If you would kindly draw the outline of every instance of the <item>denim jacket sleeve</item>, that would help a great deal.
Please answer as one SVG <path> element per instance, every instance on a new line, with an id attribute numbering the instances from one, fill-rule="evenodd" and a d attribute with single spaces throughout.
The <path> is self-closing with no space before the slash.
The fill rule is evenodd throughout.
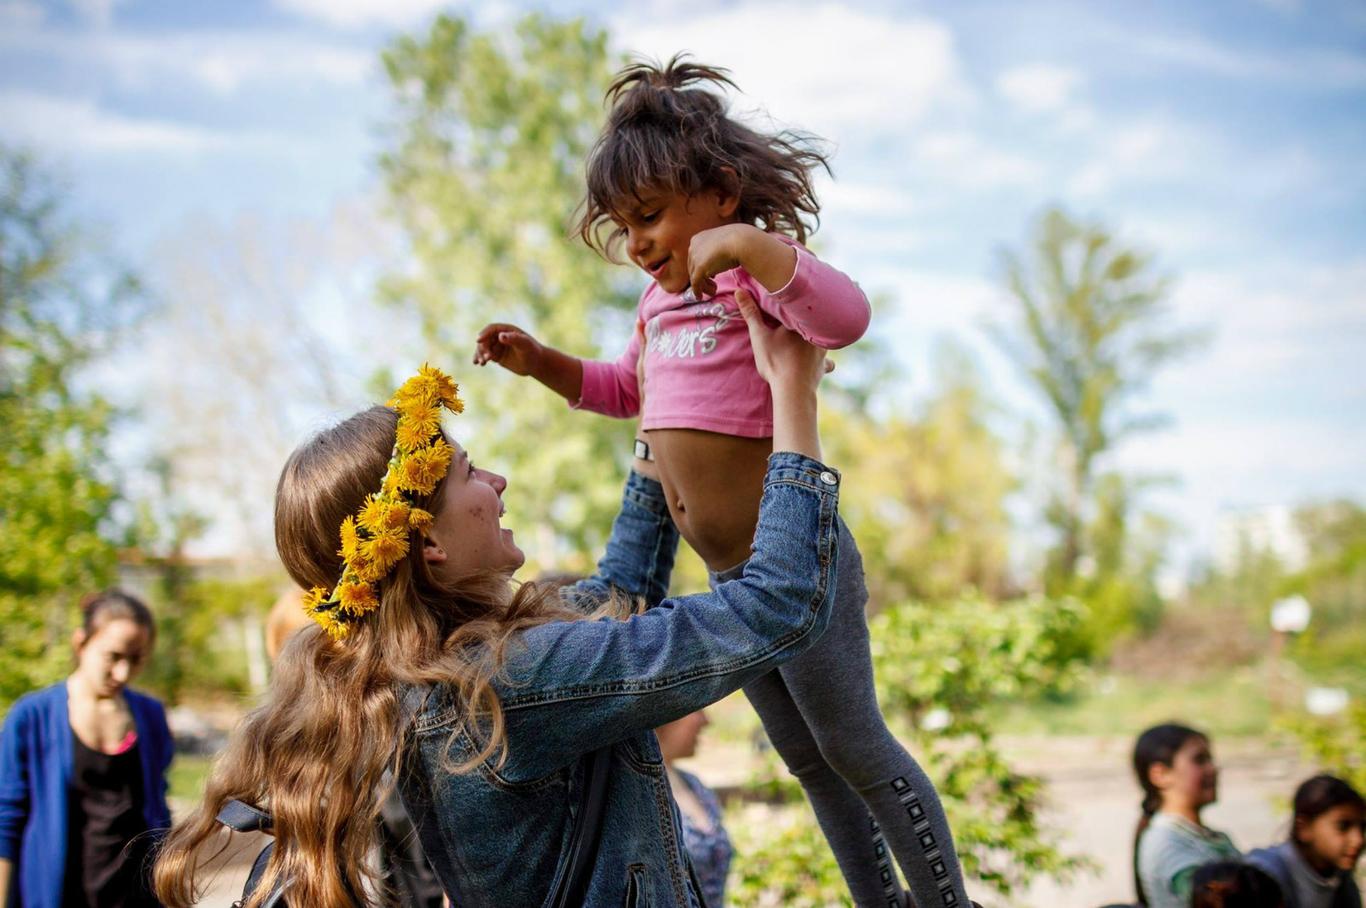
<path id="1" fill-rule="evenodd" d="M 511 781 L 535 780 L 593 750 L 680 717 L 717 700 L 807 649 L 828 625 L 836 578 L 838 476 L 818 461 L 787 451 L 770 457 L 752 555 L 741 578 L 719 585 L 710 593 L 664 600 L 655 608 L 626 620 L 558 622 L 528 629 L 509 658 L 497 690 L 503 707 L 509 749 L 500 774 Z"/>
<path id="2" fill-rule="evenodd" d="M 628 476 L 623 493 L 621 508 L 615 520 L 605 551 L 594 576 L 564 588 L 561 593 L 565 601 L 586 612 L 605 602 L 614 590 L 627 596 L 642 598 L 648 608 L 657 605 L 667 593 L 679 541 L 679 534 L 672 521 L 661 484 L 632 471 Z"/>

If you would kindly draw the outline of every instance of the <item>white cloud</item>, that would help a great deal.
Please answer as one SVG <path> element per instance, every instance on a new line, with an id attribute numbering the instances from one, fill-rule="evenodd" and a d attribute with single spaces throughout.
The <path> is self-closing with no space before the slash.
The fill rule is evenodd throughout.
<path id="1" fill-rule="evenodd" d="M 33 0 L 0 0 L 0 25 L 5 28 L 28 29 L 39 25 L 45 20 L 45 13 L 41 5 Z"/>
<path id="2" fill-rule="evenodd" d="M 101 27 L 106 27 L 112 23 L 114 8 L 124 0 L 67 0 L 87 21 Z"/>
<path id="3" fill-rule="evenodd" d="M 164 120 L 131 117 L 101 109 L 91 101 L 20 92 L 8 92 L 0 96 L 0 122 L 7 123 L 7 131 L 26 142 L 67 152 L 89 151 L 122 153 L 153 152 L 176 154 L 199 153 L 236 145 L 267 142 L 264 137 L 221 132 Z"/>
<path id="4" fill-rule="evenodd" d="M 983 142 L 976 133 L 964 130 L 943 130 L 925 133 L 914 142 L 912 153 L 921 162 L 935 168 L 934 181 L 964 188 L 988 188 L 1007 185 L 1024 185 L 1038 181 L 1043 177 L 1044 169 L 1040 163 L 1030 158 L 995 148 Z"/>
<path id="5" fill-rule="evenodd" d="M 999 93 L 1017 107 L 1028 113 L 1058 112 L 1069 106 L 1083 80 L 1081 74 L 1074 69 L 1045 63 L 1040 63 L 1014 68 L 1002 73 L 996 80 L 996 86 Z"/>
<path id="6" fill-rule="evenodd" d="M 221 95 L 229 95 L 250 83 L 313 82 L 342 85 L 358 85 L 378 72 L 378 58 L 373 50 L 317 41 L 285 33 L 256 33 L 207 30 L 143 37 L 121 32 L 82 33 L 28 30 L 15 33 L 0 32 L 0 53 L 32 54 L 61 67 L 87 69 L 94 65 L 108 69 L 121 85 L 153 90 L 169 80 L 195 82 Z"/>
<path id="7" fill-rule="evenodd" d="M 342 28 L 356 28 L 368 25 L 380 25 L 394 27 L 407 27 L 417 24 L 449 5 L 449 0 L 276 0 L 275 5 L 302 16 Z"/>
<path id="8" fill-rule="evenodd" d="M 1190 67 L 1229 78 L 1252 79 L 1353 88 L 1366 87 L 1366 59 L 1339 50 L 1314 48 L 1292 52 L 1269 53 L 1225 46 L 1203 38 L 1189 35 L 1145 33 L 1128 30 L 1121 31 L 1108 29 L 1102 32 L 1128 53 L 1137 52 L 1167 62 Z"/>
<path id="9" fill-rule="evenodd" d="M 885 184 L 821 179 L 816 186 L 817 196 L 821 201 L 823 212 L 839 212 L 841 216 L 891 215 L 895 216 L 910 215 L 915 209 L 914 199 L 909 192 Z"/>
<path id="10" fill-rule="evenodd" d="M 790 5 L 754 1 L 705 13 L 680 14 L 673 18 L 636 18 L 629 12 L 611 25 L 618 47 L 637 54 L 665 60 L 678 51 L 691 51 L 702 62 L 729 67 L 746 96 L 736 102 L 737 111 L 757 103 L 779 121 L 815 131 L 833 139 L 881 133 L 901 134 L 938 106 L 952 103 L 962 106 L 972 103 L 971 93 L 961 78 L 953 35 L 946 25 L 934 19 L 884 16 L 831 4 L 802 9 L 798 15 Z"/>

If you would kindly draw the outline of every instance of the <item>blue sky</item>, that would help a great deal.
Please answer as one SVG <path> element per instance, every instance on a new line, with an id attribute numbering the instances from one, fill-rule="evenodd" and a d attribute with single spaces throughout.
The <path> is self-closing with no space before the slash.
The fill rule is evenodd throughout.
<path id="1" fill-rule="evenodd" d="M 1187 554 L 1208 549 L 1219 513 L 1345 493 L 1366 501 L 1366 6 L 1359 2 L 975 2 L 795 4 L 733 1 L 621 4 L 606 16 L 576 2 L 534 5 L 561 14 L 584 12 L 609 29 L 618 48 L 664 57 L 681 48 L 731 68 L 744 91 L 735 104 L 823 135 L 835 145 L 835 182 L 823 185 L 822 253 L 886 299 L 874 328 L 911 366 L 905 399 L 925 393 L 936 349 L 952 342 L 972 352 L 1010 414 L 1033 415 L 1032 401 L 981 327 L 1007 310 L 996 280 L 997 250 L 1021 242 L 1029 218 L 1050 201 L 1105 221 L 1174 273 L 1173 324 L 1208 327 L 1214 339 L 1205 350 L 1156 377 L 1149 402 L 1175 419 L 1172 428 L 1126 444 L 1117 461 L 1127 469 L 1169 473 L 1181 483 L 1152 501 L 1190 529 L 1181 544 Z M 533 4 L 441 5 L 424 0 L 284 0 L 218 3 L 0 0 L 0 140 L 30 146 L 66 176 L 80 214 L 101 224 L 119 252 L 159 282 L 177 243 L 260 228 L 260 236 L 311 236 L 302 287 L 341 308 L 365 296 L 365 281 L 337 279 L 365 271 L 378 194 L 374 165 L 390 110 L 377 53 L 396 33 L 419 28 L 439 8 L 465 12 L 489 27 L 510 21 Z"/>

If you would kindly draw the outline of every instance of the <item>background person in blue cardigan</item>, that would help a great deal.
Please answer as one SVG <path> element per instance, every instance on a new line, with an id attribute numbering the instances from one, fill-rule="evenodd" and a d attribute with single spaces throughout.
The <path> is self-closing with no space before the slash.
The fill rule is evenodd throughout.
<path id="1" fill-rule="evenodd" d="M 115 589 L 88 596 L 81 604 L 82 623 L 73 636 L 77 667 L 65 681 L 22 697 L 8 713 L 0 737 L 0 895 L 2 908 L 141 908 L 158 904 L 149 889 L 149 857 L 158 833 L 171 825 L 166 799 L 166 775 L 174 747 L 161 703 L 126 687 L 149 659 L 155 637 L 154 619 L 143 602 Z"/>

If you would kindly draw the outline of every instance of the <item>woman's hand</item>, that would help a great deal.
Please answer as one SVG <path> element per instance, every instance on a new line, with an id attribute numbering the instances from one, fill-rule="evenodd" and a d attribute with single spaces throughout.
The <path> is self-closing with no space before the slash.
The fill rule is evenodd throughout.
<path id="1" fill-rule="evenodd" d="M 764 315 L 751 295 L 744 288 L 736 291 L 737 305 L 747 325 L 758 371 L 769 384 L 773 396 L 774 416 L 773 451 L 795 451 L 817 460 L 821 458 L 819 437 L 816 426 L 816 391 L 823 375 L 834 367 L 826 358 L 826 351 L 809 343 L 794 332 L 782 326 L 770 327 L 764 323 Z"/>
<path id="2" fill-rule="evenodd" d="M 823 375 L 833 370 L 835 364 L 826 358 L 827 351 L 808 342 L 795 332 L 780 325 L 771 327 L 764 323 L 764 314 L 748 291 L 742 288 L 736 291 L 736 302 L 748 328 L 757 369 L 777 394 L 778 385 L 795 390 L 815 391 Z"/>

